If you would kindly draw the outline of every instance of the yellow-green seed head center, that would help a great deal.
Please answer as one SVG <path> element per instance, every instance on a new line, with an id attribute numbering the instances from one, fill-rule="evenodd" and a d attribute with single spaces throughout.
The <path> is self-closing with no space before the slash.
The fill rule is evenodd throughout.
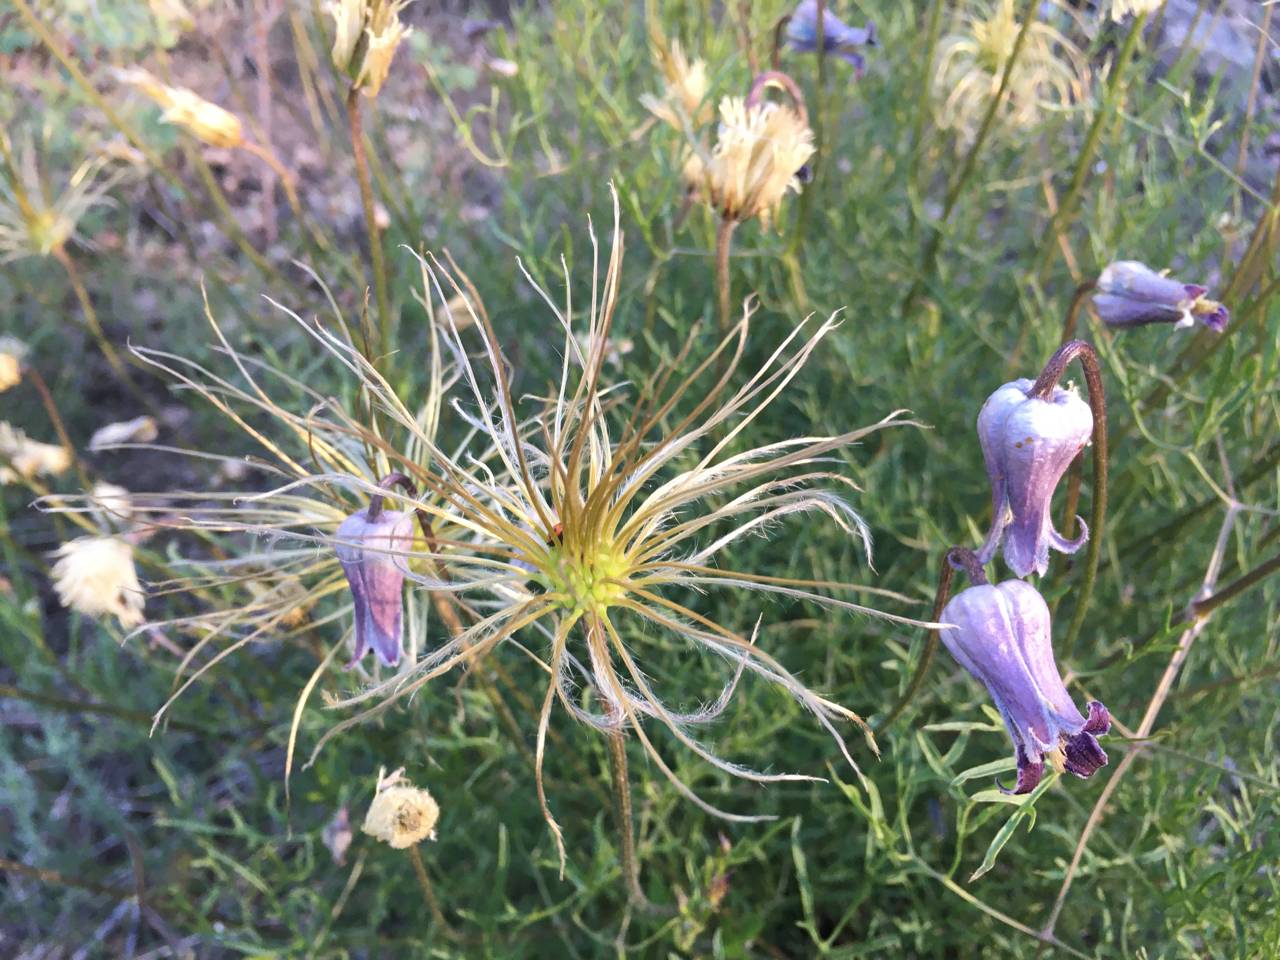
<path id="1" fill-rule="evenodd" d="M 550 548 L 546 567 L 541 576 L 549 593 L 561 595 L 563 606 L 575 612 L 601 612 L 617 602 L 626 591 L 622 582 L 629 568 L 624 555 L 609 545 L 585 554 L 566 545 L 558 545 Z"/>

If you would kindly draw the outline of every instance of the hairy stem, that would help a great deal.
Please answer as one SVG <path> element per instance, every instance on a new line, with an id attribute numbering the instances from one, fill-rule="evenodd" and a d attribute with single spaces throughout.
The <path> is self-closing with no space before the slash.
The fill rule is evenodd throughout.
<path id="1" fill-rule="evenodd" d="M 388 297 L 388 283 L 382 247 L 382 239 L 376 220 L 376 210 L 362 125 L 359 90 L 353 87 L 349 92 L 346 102 L 349 127 L 357 176 L 368 236 L 379 322 L 380 340 L 379 349 L 385 355 L 390 351 L 392 342 L 392 317 Z"/>
<path id="2" fill-rule="evenodd" d="M 408 851 L 419 886 L 423 894 L 424 901 L 431 915 L 433 923 L 437 926 L 444 935 L 450 939 L 458 939 L 458 933 L 449 925 L 442 911 L 432 883 L 427 873 L 417 843 L 408 847 Z"/>
<path id="3" fill-rule="evenodd" d="M 730 257 L 732 238 L 737 222 L 728 218 L 722 218 L 718 224 L 716 236 L 716 281 L 718 297 L 718 320 L 720 332 L 722 338 L 728 335 L 733 326 L 730 313 Z"/>
<path id="4" fill-rule="evenodd" d="M 648 912 L 655 910 L 642 889 L 639 878 L 639 865 L 636 857 L 631 795 L 624 729 L 619 714 L 619 723 L 610 729 L 606 735 L 608 745 L 615 818 L 617 827 L 622 870 L 629 900 L 631 904 Z"/>

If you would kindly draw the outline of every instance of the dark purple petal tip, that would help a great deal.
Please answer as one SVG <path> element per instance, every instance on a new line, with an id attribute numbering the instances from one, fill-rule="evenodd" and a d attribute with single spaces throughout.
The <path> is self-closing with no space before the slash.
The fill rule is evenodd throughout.
<path id="1" fill-rule="evenodd" d="M 1019 747 L 1017 751 L 1017 778 L 1014 788 L 1010 790 L 997 782 L 997 786 L 1003 793 L 1013 795 L 1022 795 L 1032 792 L 1040 782 L 1043 776 L 1044 766 L 1043 762 L 1032 761 L 1024 748 Z"/>
<path id="2" fill-rule="evenodd" d="M 1088 715 L 1083 731 L 1095 735 L 1104 735 L 1109 732 L 1111 724 L 1111 717 L 1106 707 L 1099 701 L 1090 701 L 1087 706 Z"/>
<path id="3" fill-rule="evenodd" d="M 1093 734 L 1083 732 L 1067 739 L 1064 746 L 1065 762 L 1065 770 L 1082 779 L 1088 779 L 1096 770 L 1108 764 L 1108 758 Z"/>

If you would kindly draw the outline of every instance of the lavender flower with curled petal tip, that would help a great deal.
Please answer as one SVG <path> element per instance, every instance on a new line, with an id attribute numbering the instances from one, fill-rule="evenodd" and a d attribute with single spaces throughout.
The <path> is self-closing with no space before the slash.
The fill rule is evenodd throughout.
<path id="1" fill-rule="evenodd" d="M 984 564 L 992 558 L 1003 537 L 1005 562 L 1018 577 L 1047 572 L 1049 548 L 1072 554 L 1087 540 L 1088 531 L 1081 520 L 1081 536 L 1070 541 L 1054 529 L 1049 513 L 1054 490 L 1073 459 L 1087 443 L 1094 427 L 1090 406 L 1073 391 L 1054 386 L 1049 400 L 1027 396 L 1034 382 L 1023 379 L 1001 386 L 985 403 L 976 422 L 987 470 L 992 484 L 993 527 L 978 555 Z"/>
<path id="2" fill-rule="evenodd" d="M 402 651 L 403 621 L 402 587 L 406 570 L 401 554 L 413 548 L 413 516 L 406 512 L 382 510 L 379 497 L 370 507 L 347 518 L 338 528 L 335 536 L 337 557 L 349 584 L 354 604 L 355 626 L 354 654 L 349 666 L 355 666 L 371 647 L 384 664 L 391 666 L 398 664 Z"/>
<path id="3" fill-rule="evenodd" d="M 853 65 L 860 77 L 865 66 L 864 59 L 855 48 L 878 45 L 875 24 L 869 21 L 865 27 L 851 27 L 838 18 L 828 8 L 823 10 L 823 49 L 844 59 Z M 816 0 L 801 0 L 787 24 L 787 39 L 789 47 L 798 52 L 816 52 L 818 43 L 818 10 Z"/>
<path id="4" fill-rule="evenodd" d="M 1013 739 L 1017 761 L 1017 780 L 1012 793 L 1023 794 L 1033 790 L 1043 775 L 1046 756 L 1055 768 L 1085 779 L 1109 762 L 1096 737 L 1109 732 L 1111 718 L 1104 704 L 1094 700 L 1087 705 L 1087 716 L 1082 716 L 1066 689 L 1053 656 L 1049 609 L 1037 590 L 1021 579 L 973 586 L 956 595 L 942 611 L 941 621 L 956 628 L 940 632 L 943 642 L 959 664 L 986 686 Z"/>
<path id="5" fill-rule="evenodd" d="M 1093 302 L 1099 316 L 1107 326 L 1119 328 L 1141 326 L 1158 323 L 1172 323 L 1176 329 L 1191 327 L 1198 321 L 1215 332 L 1223 332 L 1230 318 L 1229 311 L 1221 303 L 1207 298 L 1207 287 L 1194 284 L 1185 284 L 1163 275 L 1137 261 L 1118 261 L 1108 265 L 1099 276 Z"/>

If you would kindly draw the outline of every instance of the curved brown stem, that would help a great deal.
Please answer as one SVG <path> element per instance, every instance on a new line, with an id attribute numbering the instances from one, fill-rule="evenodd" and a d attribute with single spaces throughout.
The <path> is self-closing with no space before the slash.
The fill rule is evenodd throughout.
<path id="1" fill-rule="evenodd" d="M 1086 297 L 1096 289 L 1096 281 L 1087 281 L 1076 287 L 1065 318 L 1060 343 L 1064 345 L 1072 340 L 1075 336 L 1080 312 L 1085 302 Z"/>
<path id="2" fill-rule="evenodd" d="M 1080 633 L 1096 581 L 1106 514 L 1108 457 L 1105 395 L 1099 363 L 1094 349 L 1084 341 L 1071 339 L 1055 352 L 1028 393 L 1029 397 L 1048 399 L 1071 361 L 1078 359 L 1084 371 L 1093 421 L 1093 483 L 1089 541 L 1084 579 L 1079 592 L 1074 613 L 1065 641 L 1065 649 L 1072 649 Z"/>

